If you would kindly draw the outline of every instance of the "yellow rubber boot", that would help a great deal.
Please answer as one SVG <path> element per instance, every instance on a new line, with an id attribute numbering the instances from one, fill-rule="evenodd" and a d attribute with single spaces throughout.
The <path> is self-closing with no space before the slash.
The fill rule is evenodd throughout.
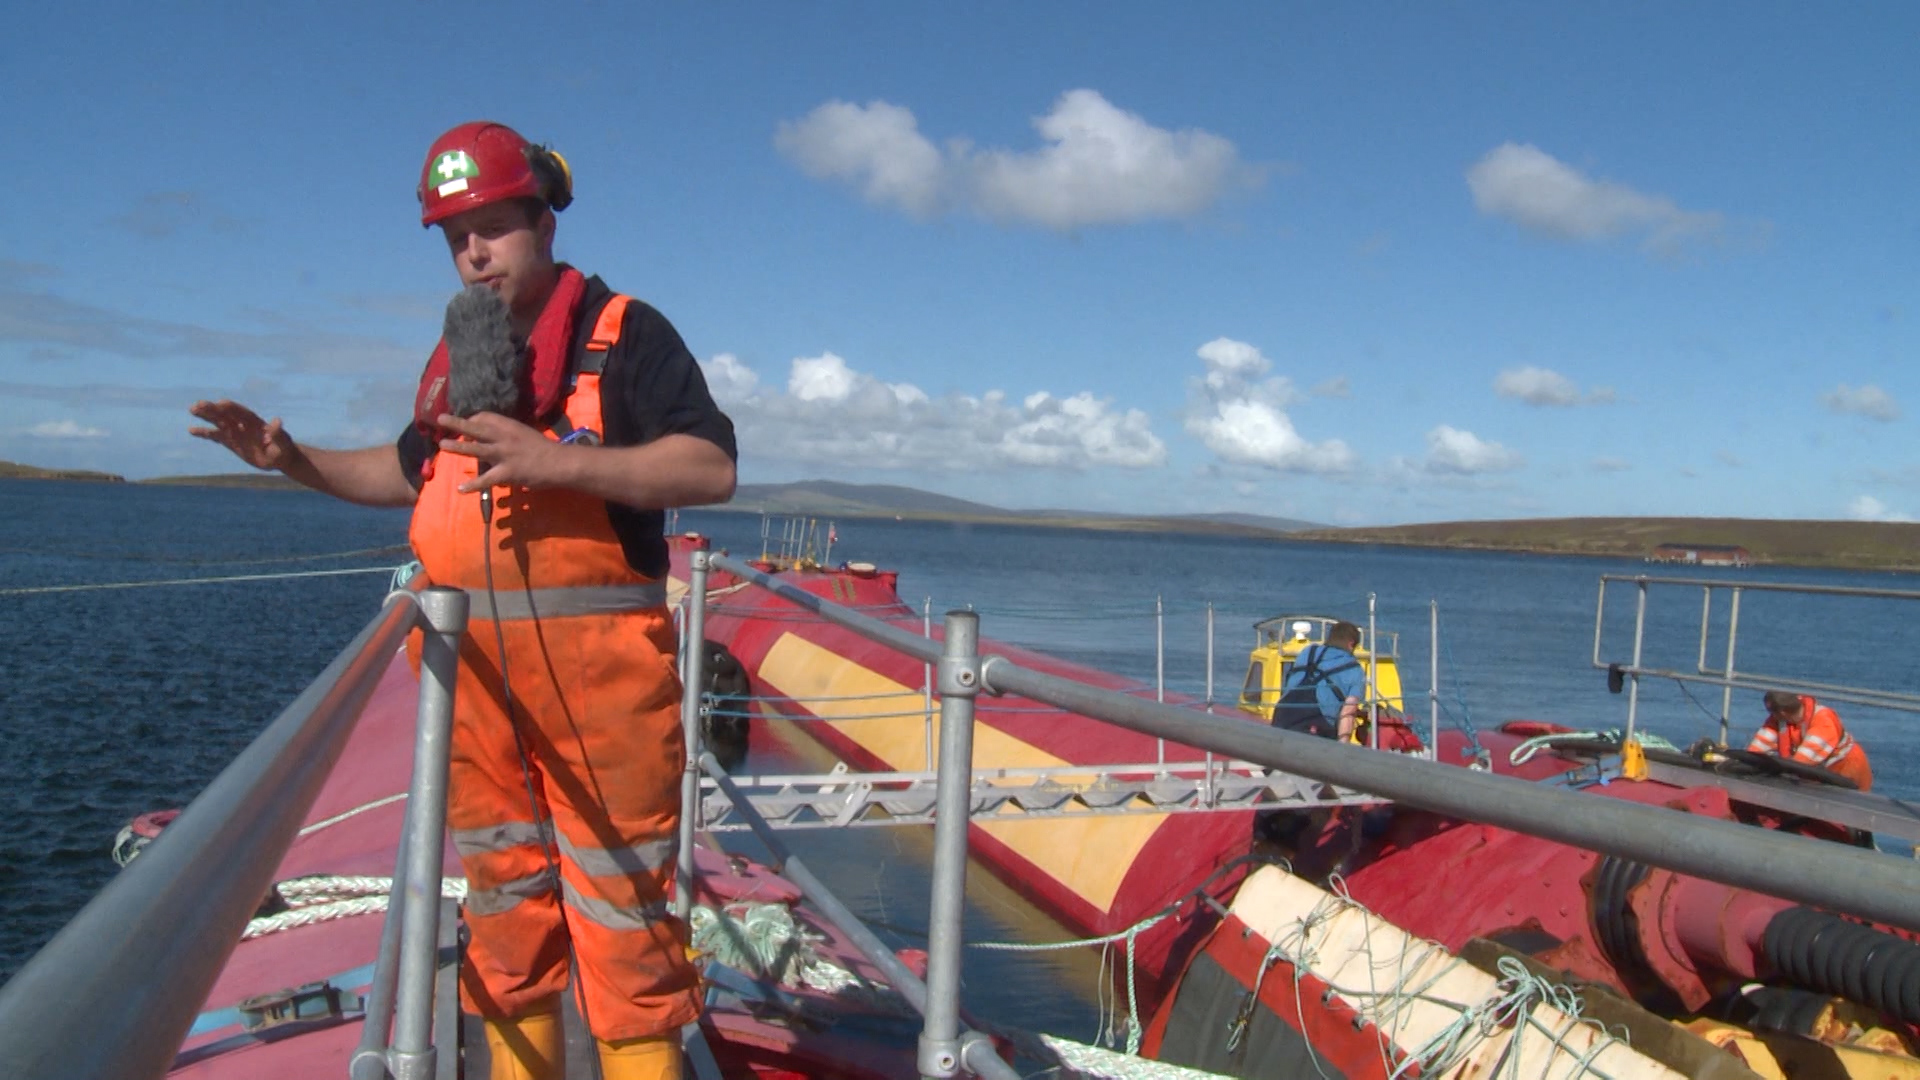
<path id="1" fill-rule="evenodd" d="M 557 1000 L 552 1007 L 512 1019 L 488 1019 L 483 1024 L 491 1058 L 491 1080 L 564 1080 L 566 1074 L 565 1055 L 565 1039 L 561 1013 Z"/>
<path id="2" fill-rule="evenodd" d="M 610 1042 L 597 1040 L 604 1080 L 683 1080 L 683 1060 L 678 1038 L 672 1033 Z"/>

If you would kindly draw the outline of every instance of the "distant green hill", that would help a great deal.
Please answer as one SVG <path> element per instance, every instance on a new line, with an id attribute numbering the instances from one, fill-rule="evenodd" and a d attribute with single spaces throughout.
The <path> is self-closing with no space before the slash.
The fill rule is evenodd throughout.
<path id="1" fill-rule="evenodd" d="M 1863 569 L 1920 570 L 1920 524 L 1907 523 L 1709 518 L 1625 517 L 1502 520 L 1316 530 L 1293 533 L 1289 539 L 1640 558 L 1664 544 L 1744 547 L 1756 563 Z"/>
<path id="2" fill-rule="evenodd" d="M 11 479 L 46 479 L 118 483 L 125 482 L 125 478 L 116 474 L 84 470 L 68 470 L 48 469 L 0 460 L 0 478 Z"/>
<path id="3" fill-rule="evenodd" d="M 783 484 L 740 484 L 728 508 L 771 513 L 806 513 L 891 514 L 895 513 L 936 514 L 959 516 L 1004 516 L 1010 512 L 996 507 L 896 485 L 862 485 L 823 480 L 810 480 Z"/>
<path id="4" fill-rule="evenodd" d="M 278 473 L 249 471 L 241 473 L 157 477 L 133 482 L 138 484 L 270 489 L 281 490 L 304 490 L 300 484 Z M 0 460 L 0 479 L 41 479 L 121 483 L 129 482 L 121 475 L 95 471 L 51 469 Z"/>
<path id="5" fill-rule="evenodd" d="M 1315 526 L 1311 523 L 1245 514 L 1192 515 L 1121 514 L 1071 509 L 1011 510 L 895 485 L 865 485 L 819 480 L 781 484 L 740 484 L 732 503 L 709 509 L 782 515 L 869 517 L 1024 524 L 1120 531 L 1148 531 L 1270 536 Z"/>
<path id="6" fill-rule="evenodd" d="M 306 490 L 303 485 L 277 472 L 235 473 L 156 477 L 138 482 L 142 484 L 283 490 Z"/>

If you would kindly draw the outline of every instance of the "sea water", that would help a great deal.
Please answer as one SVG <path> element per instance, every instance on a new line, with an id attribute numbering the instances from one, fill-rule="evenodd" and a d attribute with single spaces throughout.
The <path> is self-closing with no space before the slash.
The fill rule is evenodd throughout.
<path id="1" fill-rule="evenodd" d="M 0 738 L 0 979 L 9 976 L 116 872 L 107 851 L 118 829 L 143 811 L 185 804 L 374 617 L 393 567 L 405 561 L 406 511 L 360 508 L 301 492 L 0 480 Z M 1407 710 L 1423 726 L 1437 702 L 1444 723 L 1489 726 L 1514 718 L 1547 719 L 1590 730 L 1622 727 L 1629 696 L 1610 694 L 1595 660 L 1596 598 L 1603 573 L 1882 589 L 1920 589 L 1914 576 L 1779 568 L 1680 571 L 1628 561 L 1283 542 L 1259 539 L 842 518 L 830 560 L 864 560 L 898 572 L 902 601 L 939 619 L 949 608 L 977 610 L 983 637 L 1046 651 L 1188 697 L 1232 704 L 1243 677 L 1255 621 L 1282 613 L 1335 615 L 1397 635 Z M 1747 592 L 1742 596 L 1736 665 L 1740 671 L 1915 692 L 1919 612 L 1912 602 Z M 894 944 L 924 943 L 929 845 L 925 829 L 875 828 L 790 834 L 803 859 Z M 969 953 L 965 1002 L 981 1017 L 1092 1038 L 1099 957 L 1083 951 L 1039 954 Z M 1899 713 L 1840 704 L 1849 728 L 1871 751 L 1879 792 L 1920 797 L 1920 721 Z M 1640 685 L 1637 723 L 1679 745 L 1719 731 L 1720 689 L 1649 678 Z M 1699 663 L 1702 592 L 1654 587 L 1642 647 L 1646 666 L 1692 671 Z M 969 940 L 1051 940 L 1062 932 L 985 873 L 970 876 Z M 762 522 L 756 514 L 684 512 L 678 522 L 739 557 L 762 553 Z M 1609 591 L 1599 653 L 1603 662 L 1632 658 L 1636 590 L 1630 582 Z M 831 763 L 813 746 L 756 736 L 754 772 L 775 761 L 816 769 Z M 1757 693 L 1741 692 L 1731 702 L 1734 739 L 1742 740 L 1761 719 Z M 1727 595 L 1714 596 L 1707 662 L 1725 661 Z M 27 592 L 75 584 L 114 588 Z"/>

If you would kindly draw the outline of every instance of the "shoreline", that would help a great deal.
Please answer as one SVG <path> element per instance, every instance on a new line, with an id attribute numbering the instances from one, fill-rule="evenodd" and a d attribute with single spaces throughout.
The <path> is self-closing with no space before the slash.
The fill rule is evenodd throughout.
<path id="1" fill-rule="evenodd" d="M 830 519 L 1027 527 L 1094 532 L 1204 536 L 1289 543 L 1316 543 L 1636 561 L 1646 564 L 1651 572 L 1734 571 L 1745 567 L 1650 561 L 1647 555 L 1661 544 L 1736 546 L 1746 549 L 1754 567 L 1790 567 L 1898 574 L 1920 573 L 1920 524 L 1910 523 L 1757 519 L 1646 517 L 1530 519 L 1281 531 L 1250 524 L 1180 516 L 1038 513 L 975 514 L 845 505 L 819 511 L 736 504 L 691 508 L 702 512 Z M 129 480 L 116 474 L 78 470 L 53 470 L 0 461 L 0 480 L 51 480 L 83 483 L 273 491 L 305 491 L 304 486 L 277 474 L 238 473 Z"/>

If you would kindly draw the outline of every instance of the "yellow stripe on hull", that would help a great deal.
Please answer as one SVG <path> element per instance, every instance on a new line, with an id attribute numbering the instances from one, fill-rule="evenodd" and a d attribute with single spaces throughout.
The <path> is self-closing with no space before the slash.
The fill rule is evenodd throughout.
<path id="1" fill-rule="evenodd" d="M 896 772 L 937 768 L 939 715 L 933 717 L 933 760 L 928 760 L 923 693 L 789 632 L 775 642 L 757 671 L 758 678 L 780 696 L 791 698 Z M 1167 814 L 1058 817 L 979 824 L 987 833 L 1101 912 L 1109 911 L 1127 872 Z M 974 768 L 1055 768 L 1072 764 L 990 725 L 977 723 L 974 730 Z M 1002 815 L 1023 816 L 1019 809 L 1006 806 Z"/>

